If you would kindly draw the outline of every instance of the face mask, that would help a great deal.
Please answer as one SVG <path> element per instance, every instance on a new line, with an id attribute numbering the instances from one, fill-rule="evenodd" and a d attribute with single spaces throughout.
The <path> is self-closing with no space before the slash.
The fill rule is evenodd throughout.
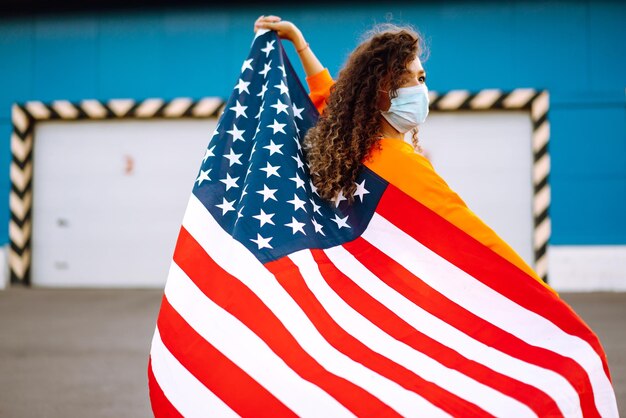
<path id="1" fill-rule="evenodd" d="M 397 91 L 397 97 L 391 99 L 391 104 L 388 111 L 381 111 L 384 118 L 397 130 L 401 133 L 406 133 L 420 124 L 424 123 L 429 111 L 429 105 L 428 90 L 426 84 L 418 84 L 420 85 L 398 88 Z"/>

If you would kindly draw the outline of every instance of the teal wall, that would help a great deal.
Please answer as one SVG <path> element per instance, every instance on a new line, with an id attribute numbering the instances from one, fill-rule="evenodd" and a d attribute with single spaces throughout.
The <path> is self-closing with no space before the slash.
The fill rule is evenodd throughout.
<path id="1" fill-rule="evenodd" d="M 424 64 L 431 90 L 470 89 L 531 87 L 550 91 L 552 220 L 551 244 L 626 244 L 626 5 L 622 2 L 499 2 L 434 2 L 414 5 L 390 2 L 388 7 L 347 5 L 258 8 L 155 10 L 131 12 L 99 12 L 0 19 L 0 188 L 0 244 L 8 243 L 10 135 L 10 107 L 14 101 L 68 99 L 66 100 L 161 97 L 167 99 L 178 97 L 228 96 L 253 37 L 252 26 L 257 15 L 275 13 L 298 24 L 321 60 L 335 75 L 362 32 L 391 13 L 396 22 L 413 24 L 427 37 L 431 56 Z M 292 62 L 299 69 L 294 51 L 289 47 Z"/>

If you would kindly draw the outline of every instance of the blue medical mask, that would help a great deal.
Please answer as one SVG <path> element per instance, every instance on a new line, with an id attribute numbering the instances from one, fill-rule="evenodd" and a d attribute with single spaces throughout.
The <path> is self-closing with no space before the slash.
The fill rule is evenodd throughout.
<path id="1" fill-rule="evenodd" d="M 390 108 L 386 111 L 381 111 L 384 118 L 397 130 L 401 133 L 405 133 L 416 127 L 424 122 L 429 112 L 429 103 L 428 90 L 426 84 L 422 83 L 415 86 L 403 87 L 397 89 L 397 97 L 391 98 L 391 103 Z"/>

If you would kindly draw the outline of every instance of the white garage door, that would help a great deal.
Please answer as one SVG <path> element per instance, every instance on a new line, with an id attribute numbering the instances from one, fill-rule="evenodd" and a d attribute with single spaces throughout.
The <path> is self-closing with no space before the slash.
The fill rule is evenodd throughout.
<path id="1" fill-rule="evenodd" d="M 32 283 L 36 286 L 140 287 L 164 285 L 184 212 L 203 156 L 216 120 L 153 120 L 45 122 L 37 125 L 35 135 L 33 184 Z"/>
<path id="2" fill-rule="evenodd" d="M 452 113 L 430 113 L 426 122 L 419 130 L 420 142 L 436 170 L 478 216 L 506 241 L 531 266 L 535 265 L 532 245 L 533 229 L 532 206 L 533 191 L 532 182 L 532 150 L 531 145 L 532 125 L 528 111 L 459 111 Z"/>

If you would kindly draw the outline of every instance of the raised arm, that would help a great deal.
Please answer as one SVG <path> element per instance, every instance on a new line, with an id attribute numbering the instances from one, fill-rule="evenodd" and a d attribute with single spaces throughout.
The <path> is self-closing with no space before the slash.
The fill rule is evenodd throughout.
<path id="1" fill-rule="evenodd" d="M 291 22 L 282 20 L 277 16 L 269 15 L 271 16 L 260 16 L 256 21 L 254 27 L 254 31 L 262 28 L 276 31 L 279 37 L 291 41 L 296 49 L 306 75 L 306 80 L 310 90 L 310 97 L 320 114 L 325 106 L 325 102 L 330 93 L 330 88 L 334 82 L 328 71 L 320 62 L 313 52 L 309 44 L 305 39 L 300 30 Z"/>

